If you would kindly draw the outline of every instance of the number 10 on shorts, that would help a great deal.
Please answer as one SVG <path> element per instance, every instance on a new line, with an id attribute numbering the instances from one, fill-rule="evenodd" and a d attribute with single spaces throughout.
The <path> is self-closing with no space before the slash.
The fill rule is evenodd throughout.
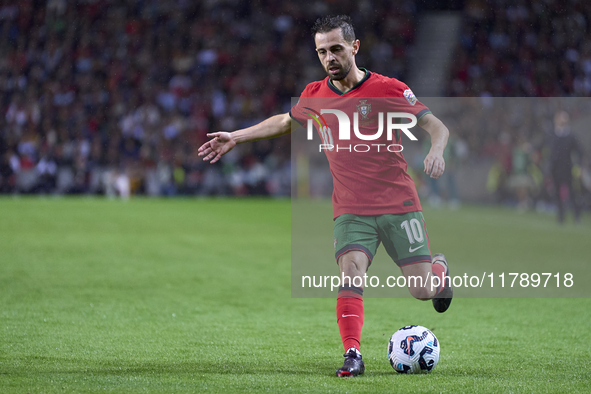
<path id="1" fill-rule="evenodd" d="M 411 218 L 413 219 L 402 221 L 401 228 L 405 230 L 410 244 L 414 244 L 416 242 L 421 244 L 424 240 L 424 236 L 422 231 L 422 227 L 420 223 L 417 218 Z"/>

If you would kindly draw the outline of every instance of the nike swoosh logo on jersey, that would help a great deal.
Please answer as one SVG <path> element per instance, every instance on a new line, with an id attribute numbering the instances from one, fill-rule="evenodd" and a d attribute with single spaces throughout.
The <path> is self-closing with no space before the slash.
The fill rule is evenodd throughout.
<path id="1" fill-rule="evenodd" d="M 342 316 L 343 318 L 348 317 L 359 317 L 358 315 L 352 314 L 348 315 L 342 314 Z"/>
<path id="2" fill-rule="evenodd" d="M 409 252 L 411 253 L 423 247 L 424 245 L 425 244 L 421 245 L 415 248 L 409 247 Z"/>

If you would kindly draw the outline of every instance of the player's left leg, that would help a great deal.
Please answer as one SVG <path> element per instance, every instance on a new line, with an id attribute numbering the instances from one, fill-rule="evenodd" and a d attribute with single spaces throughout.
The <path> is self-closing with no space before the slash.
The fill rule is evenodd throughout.
<path id="1" fill-rule="evenodd" d="M 434 308 L 437 312 L 442 313 L 446 311 L 449 307 L 453 298 L 453 288 L 451 284 L 451 278 L 447 261 L 444 255 L 440 253 L 433 255 L 432 270 L 434 272 L 440 272 L 440 277 L 443 281 L 440 285 L 435 295 L 432 299 Z"/>
<path id="2" fill-rule="evenodd" d="M 444 312 L 449 306 L 453 295 L 447 262 L 443 254 L 436 254 L 431 259 L 430 245 L 422 212 L 418 211 L 397 215 L 382 215 L 377 219 L 381 239 L 387 252 L 401 269 L 412 297 L 423 300 L 433 299 L 434 308 L 439 312 Z"/>
<path id="3" fill-rule="evenodd" d="M 568 188 L 569 197 L 571 202 L 574 214 L 574 219 L 575 223 L 580 223 L 581 221 L 581 209 L 578 198 L 577 192 L 574 186 L 572 176 L 572 174 L 567 184 Z"/>
<path id="4" fill-rule="evenodd" d="M 453 291 L 447 260 L 443 254 L 438 253 L 433 256 L 431 263 L 419 263 L 402 266 L 401 269 L 403 274 L 406 278 L 408 287 L 410 292 L 415 298 L 423 300 L 432 299 L 434 308 L 437 312 L 442 313 L 446 311 L 449 307 L 453 298 Z"/>
<path id="5" fill-rule="evenodd" d="M 557 219 L 560 224 L 564 223 L 565 217 L 565 211 L 564 204 L 562 200 L 561 189 L 563 182 L 562 177 L 564 176 L 559 172 L 553 171 L 552 175 L 553 185 L 553 193 L 555 201 L 557 208 Z"/>
<path id="6" fill-rule="evenodd" d="M 403 275 L 405 276 L 408 289 L 412 296 L 420 300 L 428 300 L 434 298 L 437 293 L 439 282 L 437 273 L 433 272 L 433 264 L 429 262 L 422 262 L 420 263 L 412 264 L 400 267 Z"/>

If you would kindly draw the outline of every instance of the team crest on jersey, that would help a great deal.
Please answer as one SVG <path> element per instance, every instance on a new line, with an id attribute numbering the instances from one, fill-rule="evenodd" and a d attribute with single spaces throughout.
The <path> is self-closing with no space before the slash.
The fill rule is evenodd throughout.
<path id="1" fill-rule="evenodd" d="M 371 104 L 367 104 L 367 100 L 360 100 L 360 102 L 357 106 L 357 111 L 362 115 L 362 119 L 368 119 L 369 114 L 371 111 Z"/>
<path id="2" fill-rule="evenodd" d="M 417 100 L 416 96 L 414 94 L 411 89 L 406 89 L 403 93 L 404 96 L 409 103 L 413 106 L 416 104 Z"/>

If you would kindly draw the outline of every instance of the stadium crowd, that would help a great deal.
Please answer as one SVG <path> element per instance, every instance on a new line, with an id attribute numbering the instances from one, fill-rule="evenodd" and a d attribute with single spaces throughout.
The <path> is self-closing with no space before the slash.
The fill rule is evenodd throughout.
<path id="1" fill-rule="evenodd" d="M 179 194 L 259 194 L 290 195 L 290 139 L 259 142 L 236 150 L 220 164 L 211 166 L 198 159 L 196 151 L 211 130 L 229 130 L 250 125 L 269 115 L 290 109 L 291 97 L 298 96 L 308 81 L 324 77 L 314 53 L 309 28 L 317 16 L 329 12 L 328 3 L 317 1 L 289 2 L 232 0 L 199 2 L 148 0 L 144 1 L 84 0 L 73 2 L 62 0 L 4 2 L 0 9 L 0 94 L 3 117 L 0 121 L 0 192 L 114 193 Z M 400 77 L 403 73 L 405 51 L 412 40 L 415 11 L 411 1 L 398 2 L 395 7 L 387 1 L 362 2 L 332 1 L 330 6 L 355 16 L 356 24 L 365 27 L 366 62 L 377 71 Z"/>
<path id="2" fill-rule="evenodd" d="M 472 96 L 489 95 L 497 97 L 526 97 L 530 96 L 545 97 L 555 97 L 566 96 L 587 97 L 591 95 L 591 42 L 588 38 L 591 33 L 591 3 L 585 0 L 549 0 L 539 1 L 517 0 L 466 1 L 463 26 L 459 45 L 456 50 L 454 66 L 449 81 L 448 96 Z"/>
<path id="3" fill-rule="evenodd" d="M 468 0 L 463 10 L 463 24 L 446 95 L 460 97 L 468 96 L 483 97 L 479 107 L 485 109 L 486 119 L 495 119 L 495 122 L 475 122 L 479 117 L 474 118 L 471 127 L 458 129 L 459 136 L 467 142 L 470 151 L 482 157 L 488 157 L 495 161 L 489 174 L 488 189 L 500 201 L 513 201 L 522 209 L 554 201 L 551 163 L 553 135 L 553 116 L 558 110 L 567 109 L 575 120 L 588 114 L 591 109 L 587 100 L 543 101 L 532 99 L 493 101 L 490 97 L 589 97 L 591 93 L 591 43 L 588 38 L 591 33 L 591 3 L 584 0 L 547 0 L 535 2 L 523 0 Z M 591 204 L 591 162 L 587 159 L 591 146 L 581 146 L 573 168 L 576 188 L 585 198 L 587 209 Z"/>
<path id="4" fill-rule="evenodd" d="M 549 98 L 517 97 L 485 97 L 468 97 L 446 98 L 448 110 L 442 118 L 455 130 L 448 145 L 446 162 L 447 172 L 452 176 L 461 167 L 465 168 L 485 163 L 489 173 L 480 175 L 486 179 L 486 188 L 493 201 L 515 205 L 521 210 L 533 208 L 554 211 L 556 203 L 556 189 L 562 181 L 573 186 L 568 193 L 562 192 L 560 200 L 567 200 L 575 191 L 585 208 L 591 208 L 591 164 L 588 153 L 590 138 L 583 139 L 587 117 L 591 110 L 591 102 L 586 98 L 567 97 Z M 563 126 L 557 127 L 555 118 L 558 113 L 565 113 L 569 120 Z M 554 169 L 557 165 L 561 166 L 563 175 L 557 178 Z M 563 134 L 569 142 L 567 146 L 556 139 Z"/>
<path id="5" fill-rule="evenodd" d="M 83 193 L 171 195 L 182 194 L 214 195 L 270 194 L 280 196 L 290 194 L 290 139 L 284 138 L 241 146 L 212 166 L 198 159 L 196 149 L 205 141 L 207 131 L 234 129 L 249 126 L 275 113 L 286 112 L 308 82 L 325 77 L 313 49 L 310 26 L 318 16 L 331 12 L 351 14 L 363 44 L 356 61 L 370 70 L 405 80 L 407 72 L 406 56 L 412 44 L 421 10 L 415 1 L 364 0 L 355 2 L 343 0 L 290 2 L 233 0 L 211 0 L 194 2 L 185 0 L 78 0 L 15 0 L 2 2 L 0 12 L 0 193 Z M 463 30 L 449 84 L 448 96 L 588 96 L 591 92 L 591 45 L 588 40 L 591 6 L 583 0 L 537 2 L 496 0 L 491 2 L 465 1 Z M 472 156 L 491 154 L 493 147 L 516 143 L 518 138 L 529 140 L 542 153 L 543 143 L 523 124 L 519 133 L 457 127 L 457 140 Z M 510 169 L 510 161 L 494 156 Z"/>

